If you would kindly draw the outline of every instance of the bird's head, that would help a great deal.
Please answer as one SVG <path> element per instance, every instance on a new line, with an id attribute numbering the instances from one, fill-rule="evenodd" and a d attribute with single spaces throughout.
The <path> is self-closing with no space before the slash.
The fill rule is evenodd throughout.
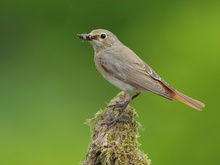
<path id="1" fill-rule="evenodd" d="M 85 40 L 91 43 L 91 44 L 95 50 L 105 49 L 109 47 L 112 47 L 113 45 L 118 43 L 119 42 L 120 42 L 114 34 L 107 30 L 101 29 L 97 29 L 92 31 L 88 34 L 79 34 L 77 35 L 80 39 Z"/>

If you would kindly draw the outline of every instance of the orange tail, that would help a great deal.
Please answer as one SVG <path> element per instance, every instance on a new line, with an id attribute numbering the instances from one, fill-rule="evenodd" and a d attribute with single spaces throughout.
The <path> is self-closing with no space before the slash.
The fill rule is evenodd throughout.
<path id="1" fill-rule="evenodd" d="M 177 91 L 175 92 L 170 92 L 171 96 L 177 100 L 193 108 L 198 110 L 202 110 L 203 106 L 204 108 L 205 106 L 206 105 L 201 102 L 197 100 L 191 98 Z"/>
<path id="2" fill-rule="evenodd" d="M 162 87 L 163 85 L 163 87 L 172 97 L 181 102 L 197 110 L 202 110 L 203 107 L 205 107 L 205 103 L 204 105 L 203 103 L 199 101 L 189 97 L 175 90 L 167 84 L 163 84 L 166 82 L 161 83 L 163 82 L 159 82 Z"/>

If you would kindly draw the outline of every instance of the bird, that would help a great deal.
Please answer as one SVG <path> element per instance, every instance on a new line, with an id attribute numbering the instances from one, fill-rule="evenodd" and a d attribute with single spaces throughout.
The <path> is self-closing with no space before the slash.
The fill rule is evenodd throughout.
<path id="1" fill-rule="evenodd" d="M 124 103 L 118 105 L 121 109 L 118 115 L 114 120 L 114 121 L 118 120 L 125 109 L 129 103 L 143 92 L 151 92 L 172 101 L 175 99 L 197 110 L 202 110 L 203 107 L 205 107 L 205 104 L 182 93 L 176 90 L 165 81 L 146 63 L 129 48 L 122 43 L 113 33 L 107 30 L 103 29 L 96 29 L 87 34 L 76 34 L 81 40 L 87 41 L 93 46 L 94 52 L 94 60 L 96 67 L 103 77 L 112 84 L 121 90 L 125 92 L 125 99 Z M 135 92 L 133 96 L 130 93 Z"/>

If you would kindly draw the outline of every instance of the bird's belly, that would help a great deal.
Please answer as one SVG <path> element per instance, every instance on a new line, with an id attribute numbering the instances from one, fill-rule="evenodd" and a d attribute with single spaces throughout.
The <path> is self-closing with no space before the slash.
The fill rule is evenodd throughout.
<path id="1" fill-rule="evenodd" d="M 107 79 L 109 82 L 118 88 L 124 91 L 132 92 L 135 91 L 134 87 L 124 82 L 119 80 L 116 78 L 110 78 L 112 79 Z"/>

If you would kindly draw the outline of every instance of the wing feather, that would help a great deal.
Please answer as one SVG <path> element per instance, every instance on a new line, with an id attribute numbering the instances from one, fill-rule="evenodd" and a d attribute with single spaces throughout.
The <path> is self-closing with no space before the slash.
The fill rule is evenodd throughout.
<path id="1" fill-rule="evenodd" d="M 124 54 L 124 57 L 127 57 L 123 59 L 121 57 L 113 55 L 111 50 L 111 53 L 108 52 L 104 53 L 104 55 L 100 57 L 100 63 L 104 70 L 116 78 L 134 87 L 138 90 L 143 91 L 149 91 L 162 96 L 168 99 L 173 100 L 172 96 L 163 88 L 158 81 L 163 82 L 156 72 L 155 72 L 145 63 L 137 56 L 132 52 L 128 52 L 132 50 L 129 49 L 127 53 L 130 53 L 127 56 Z M 131 54 L 134 54 L 133 58 L 132 58 Z"/>

